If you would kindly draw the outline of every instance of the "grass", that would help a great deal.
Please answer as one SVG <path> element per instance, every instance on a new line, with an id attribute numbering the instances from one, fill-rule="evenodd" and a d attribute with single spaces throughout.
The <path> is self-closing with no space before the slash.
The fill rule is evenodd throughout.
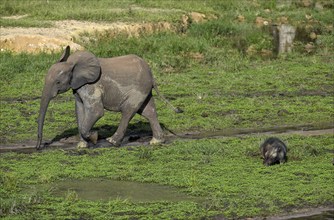
<path id="1" fill-rule="evenodd" d="M 0 14 L 6 16 L 27 14 L 34 19 L 37 23 L 41 20 L 69 20 L 73 19 L 77 20 L 102 21 L 126 21 L 131 22 L 139 20 L 151 21 L 166 20 L 170 21 L 174 20 L 182 14 L 182 10 L 158 10 L 141 8 L 141 4 L 137 4 L 136 1 L 99 1 L 94 3 L 90 1 L 80 1 L 76 0 L 72 1 L 57 1 L 53 0 L 47 1 L 32 1 L 28 2 L 16 1 L 11 1 L 3 0 L 0 10 Z M 5 26 L 22 25 L 19 21 L 15 23 L 4 22 L 3 20 Z"/>
<path id="2" fill-rule="evenodd" d="M 98 149 L 78 155 L 62 151 L 52 151 L 27 155 L 14 153 L 1 155 L 0 169 L 2 173 L 3 199 L 2 213 L 7 213 L 9 218 L 17 216 L 28 218 L 49 218 L 55 211 L 58 217 L 68 215 L 74 218 L 81 216 L 101 218 L 108 214 L 114 218 L 139 218 L 143 217 L 172 218 L 196 218 L 207 217 L 222 214 L 229 218 L 255 216 L 273 214 L 294 209 L 316 205 L 328 205 L 333 203 L 332 183 L 333 179 L 331 156 L 328 150 L 333 149 L 332 136 L 307 137 L 286 135 L 281 137 L 289 146 L 289 160 L 287 164 L 270 167 L 262 166 L 258 146 L 265 136 L 251 136 L 242 138 L 206 139 L 186 142 L 178 140 L 167 147 L 154 147 L 149 149 L 150 153 L 144 156 L 143 151 L 147 151 L 147 147 L 111 149 Z M 110 202 L 88 201 L 77 199 L 61 199 L 50 195 L 50 189 L 43 190 L 36 195 L 23 193 L 22 189 L 36 184 L 47 183 L 52 183 L 58 180 L 70 178 L 78 179 L 99 177 L 142 182 L 151 182 L 178 187 L 188 194 L 205 198 L 205 202 L 180 202 L 134 203 L 130 201 L 111 200 Z M 15 193 L 14 198 L 11 193 Z M 14 206 L 13 210 L 9 209 Z"/>
<path id="3" fill-rule="evenodd" d="M 314 56 L 289 58 L 285 60 L 263 60 L 253 61 L 241 56 L 242 67 L 232 70 L 231 64 L 220 63 L 218 66 L 206 64 L 202 68 L 201 63 L 183 58 L 178 63 L 187 62 L 182 68 L 182 64 L 173 66 L 173 54 L 168 55 L 168 51 L 173 51 L 169 42 L 165 44 L 167 56 L 156 55 L 163 52 L 156 51 L 144 54 L 143 50 L 148 42 L 146 38 L 142 39 L 132 39 L 137 46 L 138 52 L 150 62 L 154 69 L 154 73 L 162 93 L 176 105 L 184 109 L 185 114 L 174 114 L 170 109 L 166 108 L 163 102 L 157 100 L 159 117 L 162 124 L 177 132 L 200 130 L 205 131 L 219 130 L 227 128 L 252 128 L 273 127 L 290 125 L 327 124 L 333 119 L 332 99 L 334 78 L 331 74 L 331 63 L 324 63 L 320 57 Z M 2 61 L 1 70 L 1 117 L 2 121 L 0 130 L 2 143 L 13 143 L 34 140 L 37 125 L 35 122 L 37 118 L 39 106 L 39 99 L 43 85 L 43 79 L 47 69 L 57 58 L 58 54 L 54 55 L 14 55 L 1 53 Z M 74 110 L 74 99 L 70 91 L 52 101 L 47 114 L 45 126 L 45 138 L 50 139 L 70 128 L 72 136 L 77 133 Z M 107 113 L 96 125 L 97 129 L 105 125 L 117 126 L 119 119 L 119 114 L 113 113 Z M 130 130 L 137 124 L 146 121 L 140 117 L 135 117 L 130 124 Z M 181 72 L 175 70 L 171 73 L 163 70 L 168 66 L 169 72 L 171 68 L 181 68 Z M 100 54 L 100 46 L 94 50 L 96 54 Z M 110 46 L 110 51 L 118 51 L 111 48 L 119 43 Z M 101 56 L 113 56 L 113 54 L 101 54 Z M 105 49 L 108 53 L 109 49 L 105 44 Z M 182 47 L 187 47 L 180 42 Z"/>
<path id="4" fill-rule="evenodd" d="M 300 6 L 296 3 L 283 7 L 277 7 L 277 1 L 213 1 L 156 1 L 144 0 L 122 1 L 80 1 L 80 9 L 77 5 L 78 1 L 3 1 L 0 7 L 0 16 L 29 15 L 23 19 L 11 20 L 0 18 L 1 26 L 43 27 L 52 26 L 52 21 L 67 19 L 112 22 L 148 22 L 169 21 L 177 30 L 148 34 L 142 33 L 139 38 L 122 35 L 115 36 L 107 32 L 90 35 L 83 33 L 86 41 L 75 40 L 100 57 L 112 57 L 131 53 L 143 57 L 151 66 L 160 90 L 174 105 L 184 108 L 184 114 L 175 114 L 160 101 L 156 101 L 160 122 L 166 127 L 178 133 L 220 131 L 226 129 L 259 129 L 301 126 L 321 128 L 333 127 L 334 61 L 334 48 L 331 7 L 327 6 L 320 10 Z M 332 134 L 309 137 L 294 135 L 284 135 L 278 136 L 287 143 L 289 162 L 283 165 L 263 167 L 258 148 L 266 136 L 251 136 L 185 141 L 180 140 L 164 146 L 152 147 L 131 147 L 89 150 L 81 152 L 50 151 L 30 154 L 8 153 L 0 155 L 0 216 L 7 219 L 84 218 L 113 218 L 117 219 L 140 218 L 150 219 L 157 218 L 196 219 L 222 215 L 228 218 L 240 218 L 273 215 L 301 208 L 333 205 L 333 176 L 330 152 L 334 149 Z M 49 67 L 59 58 L 60 54 L 16 54 L 0 52 L 0 145 L 10 145 L 18 143 L 34 143 L 36 138 L 38 109 L 45 75 Z M 188 194 L 206 198 L 204 202 L 176 202 L 133 203 L 129 200 L 89 201 L 78 199 L 73 191 L 64 198 L 54 197 L 51 188 L 28 194 L 23 189 L 38 184 L 49 184 L 64 179 L 97 178 L 145 182 L 151 182 L 178 187 Z M 46 117 L 44 129 L 44 140 L 58 139 L 77 134 L 73 96 L 70 91 L 51 101 Z M 299 27 L 300 34 L 296 39 L 293 53 L 277 57 L 264 53 L 273 49 L 269 27 L 256 27 L 255 22 L 257 15 L 276 23 L 281 17 L 288 17 L 288 22 Z M 94 126 L 104 138 L 111 135 L 120 121 L 120 114 L 106 112 L 105 116 Z M 192 11 L 197 11 L 217 18 L 200 24 L 193 23 L 186 29 L 180 29 L 180 16 Z M 136 116 L 129 125 L 130 132 L 151 131 L 144 118 Z M 308 42 L 315 46 L 315 50 L 307 52 L 304 48 Z M 245 23 L 236 21 L 238 15 L 245 16 Z M 313 32 L 317 34 L 317 39 L 313 40 L 308 36 Z M 313 15 L 309 20 L 306 15 Z"/>

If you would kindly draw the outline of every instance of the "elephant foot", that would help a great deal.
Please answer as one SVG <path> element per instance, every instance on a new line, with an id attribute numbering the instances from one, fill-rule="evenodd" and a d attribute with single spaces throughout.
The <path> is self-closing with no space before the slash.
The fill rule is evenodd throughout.
<path id="1" fill-rule="evenodd" d="M 153 137 L 149 143 L 151 145 L 158 145 L 163 143 L 166 141 L 163 139 L 158 139 L 154 137 Z"/>
<path id="2" fill-rule="evenodd" d="M 84 141 L 80 141 L 77 145 L 76 147 L 77 149 L 81 149 L 88 148 L 88 143 Z"/>
<path id="3" fill-rule="evenodd" d="M 95 145 L 97 144 L 98 138 L 98 133 L 99 132 L 95 131 L 90 133 L 92 134 L 89 136 L 89 140 Z"/>
<path id="4" fill-rule="evenodd" d="M 120 146 L 120 142 L 115 141 L 113 138 L 114 137 L 110 137 L 106 139 L 108 142 L 115 146 Z"/>

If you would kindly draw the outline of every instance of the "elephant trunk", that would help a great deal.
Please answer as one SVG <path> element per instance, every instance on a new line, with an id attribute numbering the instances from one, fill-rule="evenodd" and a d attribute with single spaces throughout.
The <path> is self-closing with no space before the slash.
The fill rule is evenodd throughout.
<path id="1" fill-rule="evenodd" d="M 36 149 L 40 149 L 41 147 L 42 138 L 44 121 L 46 113 L 49 103 L 52 98 L 53 97 L 49 95 L 50 92 L 46 91 L 49 89 L 45 89 L 48 87 L 45 87 L 43 91 L 42 97 L 41 100 L 39 115 L 37 120 L 38 124 L 38 138 L 37 142 Z"/>

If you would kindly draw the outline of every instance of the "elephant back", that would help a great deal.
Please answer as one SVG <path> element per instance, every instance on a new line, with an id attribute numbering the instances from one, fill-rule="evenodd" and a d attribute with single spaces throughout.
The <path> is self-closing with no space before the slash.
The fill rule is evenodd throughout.
<path id="1" fill-rule="evenodd" d="M 150 67 L 148 65 L 144 60 L 139 57 L 135 55 L 127 55 L 123 56 L 109 58 L 100 58 L 100 62 L 102 70 L 103 77 L 105 82 L 113 81 L 118 84 L 125 87 L 130 86 L 135 89 L 143 90 L 142 89 L 146 90 L 146 88 L 151 89 L 153 85 L 153 78 Z"/>

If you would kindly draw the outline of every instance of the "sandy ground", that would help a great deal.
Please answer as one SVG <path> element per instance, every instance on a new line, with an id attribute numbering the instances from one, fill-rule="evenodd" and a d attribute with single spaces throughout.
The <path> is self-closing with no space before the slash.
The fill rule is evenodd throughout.
<path id="1" fill-rule="evenodd" d="M 0 51 L 12 51 L 17 53 L 26 52 L 30 53 L 49 52 L 57 52 L 62 50 L 65 46 L 70 45 L 73 51 L 82 50 L 82 46 L 74 42 L 83 42 L 86 40 L 91 40 L 87 36 L 91 37 L 99 33 L 106 33 L 111 37 L 121 33 L 125 34 L 128 36 L 134 36 L 138 37 L 141 33 L 150 33 L 167 30 L 173 31 L 175 30 L 175 26 L 168 22 L 162 22 L 152 23 L 146 22 L 130 23 L 118 22 L 114 23 L 100 22 L 99 23 L 93 22 L 72 20 L 52 21 L 52 27 L 48 28 L 38 28 L 30 27 L 26 28 L 18 27 L 1 27 L 0 34 Z M 185 26 L 188 25 L 189 19 L 193 22 L 203 22 L 207 17 L 203 14 L 195 12 L 191 12 L 182 16 L 179 21 Z M 24 19 L 30 15 L 22 15 L 20 16 L 1 17 L 4 19 Z"/>
<path id="2" fill-rule="evenodd" d="M 73 51 L 84 49 L 82 46 L 74 42 L 75 39 L 85 40 L 85 36 L 103 32 L 107 32 L 108 34 L 115 35 L 123 32 L 129 36 L 137 36 L 143 32 L 151 32 L 163 30 L 172 30 L 173 28 L 171 24 L 167 22 L 151 23 L 135 23 L 131 24 L 123 23 L 99 23 L 71 20 L 66 20 L 64 21 L 55 21 L 52 28 L 36 28 L 6 27 L 1 27 L 0 38 L 0 50 L 3 51 L 10 50 L 18 53 L 23 52 L 33 53 L 46 52 L 56 52 L 62 50 L 65 46 L 70 45 Z"/>

